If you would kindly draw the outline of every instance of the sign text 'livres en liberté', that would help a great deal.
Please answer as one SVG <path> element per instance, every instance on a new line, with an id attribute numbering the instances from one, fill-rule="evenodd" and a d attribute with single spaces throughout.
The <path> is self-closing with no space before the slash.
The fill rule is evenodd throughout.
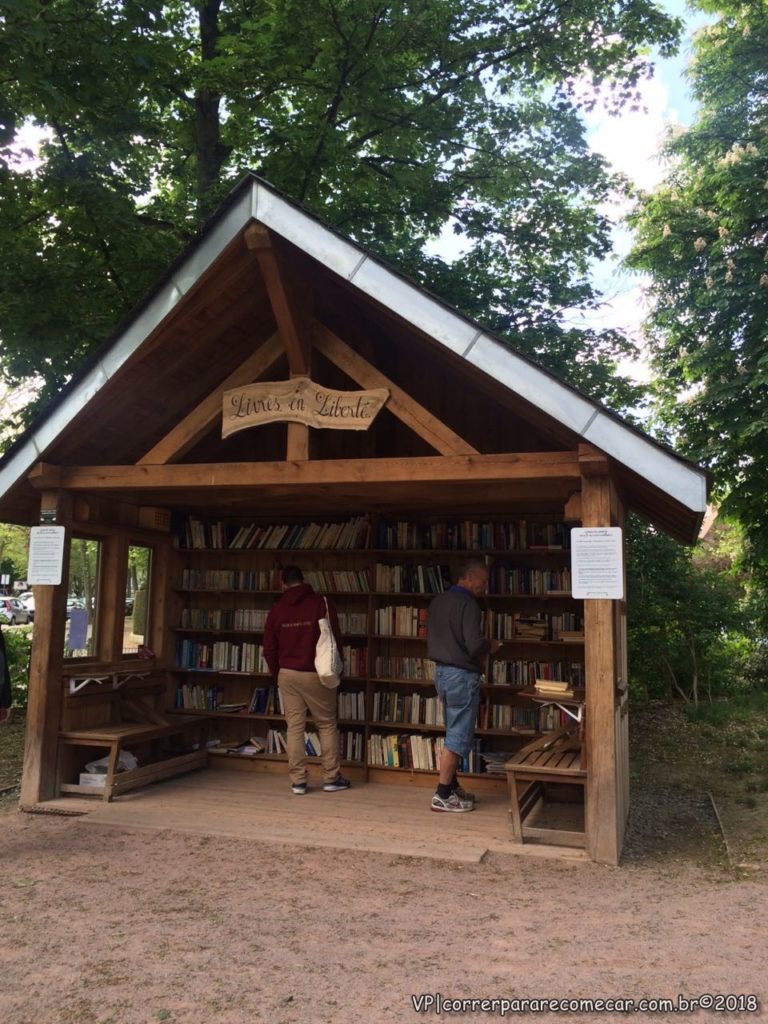
<path id="1" fill-rule="evenodd" d="M 273 422 L 298 422 L 315 428 L 330 429 L 367 430 L 390 396 L 387 388 L 351 392 L 334 390 L 317 384 L 307 377 L 298 377 L 287 381 L 257 383 L 225 391 L 223 397 L 222 438 L 243 429 Z"/>

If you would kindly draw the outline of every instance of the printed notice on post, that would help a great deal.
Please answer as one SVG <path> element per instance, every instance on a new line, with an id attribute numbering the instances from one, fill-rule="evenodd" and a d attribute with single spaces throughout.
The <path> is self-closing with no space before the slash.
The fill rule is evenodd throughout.
<path id="1" fill-rule="evenodd" d="M 624 595 L 623 579 L 622 530 L 617 527 L 587 527 L 571 529 L 572 567 L 572 592 L 574 598 L 585 599 L 595 598 L 608 599 L 622 599 Z"/>
<path id="2" fill-rule="evenodd" d="M 41 526 L 32 528 L 30 532 L 30 540 L 27 582 L 31 585 L 59 585 L 62 580 L 62 570 L 64 549 L 65 531 L 64 526 Z"/>

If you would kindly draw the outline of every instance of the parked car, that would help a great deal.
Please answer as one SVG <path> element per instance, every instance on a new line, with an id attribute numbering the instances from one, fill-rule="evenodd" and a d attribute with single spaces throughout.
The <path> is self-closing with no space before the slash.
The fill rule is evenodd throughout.
<path id="1" fill-rule="evenodd" d="M 16 597 L 0 597 L 0 608 L 4 608 L 8 614 L 8 621 L 10 625 L 23 624 L 27 623 L 31 620 L 30 615 L 25 605 L 17 598 Z"/>
<path id="2" fill-rule="evenodd" d="M 134 606 L 134 598 L 130 596 L 126 596 L 125 603 L 125 617 L 129 616 L 133 614 Z"/>
<path id="3" fill-rule="evenodd" d="M 29 621 L 34 622 L 35 603 L 33 591 L 29 590 L 21 593 L 17 595 L 18 599 L 25 605 L 29 614 Z"/>

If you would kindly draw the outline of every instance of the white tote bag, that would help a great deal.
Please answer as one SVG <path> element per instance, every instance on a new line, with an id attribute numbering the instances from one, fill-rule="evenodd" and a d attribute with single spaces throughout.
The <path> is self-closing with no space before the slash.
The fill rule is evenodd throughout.
<path id="1" fill-rule="evenodd" d="M 339 687 L 341 674 L 343 670 L 343 661 L 334 636 L 330 621 L 327 599 L 324 597 L 326 616 L 319 619 L 320 636 L 317 643 L 314 663 L 316 672 L 322 684 L 329 688 Z"/>

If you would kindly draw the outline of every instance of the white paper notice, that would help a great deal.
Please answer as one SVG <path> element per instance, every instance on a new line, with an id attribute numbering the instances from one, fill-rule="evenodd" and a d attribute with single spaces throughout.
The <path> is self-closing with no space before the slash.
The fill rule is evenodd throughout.
<path id="1" fill-rule="evenodd" d="M 62 570 L 64 549 L 65 531 L 64 526 L 41 526 L 32 528 L 30 532 L 30 541 L 27 582 L 31 585 L 60 585 L 62 578 Z"/>
<path id="2" fill-rule="evenodd" d="M 593 598 L 622 599 L 624 595 L 623 580 L 622 529 L 617 527 L 594 527 L 592 528 L 572 528 L 571 533 L 572 563 L 572 593 L 574 598 L 585 599 Z"/>

